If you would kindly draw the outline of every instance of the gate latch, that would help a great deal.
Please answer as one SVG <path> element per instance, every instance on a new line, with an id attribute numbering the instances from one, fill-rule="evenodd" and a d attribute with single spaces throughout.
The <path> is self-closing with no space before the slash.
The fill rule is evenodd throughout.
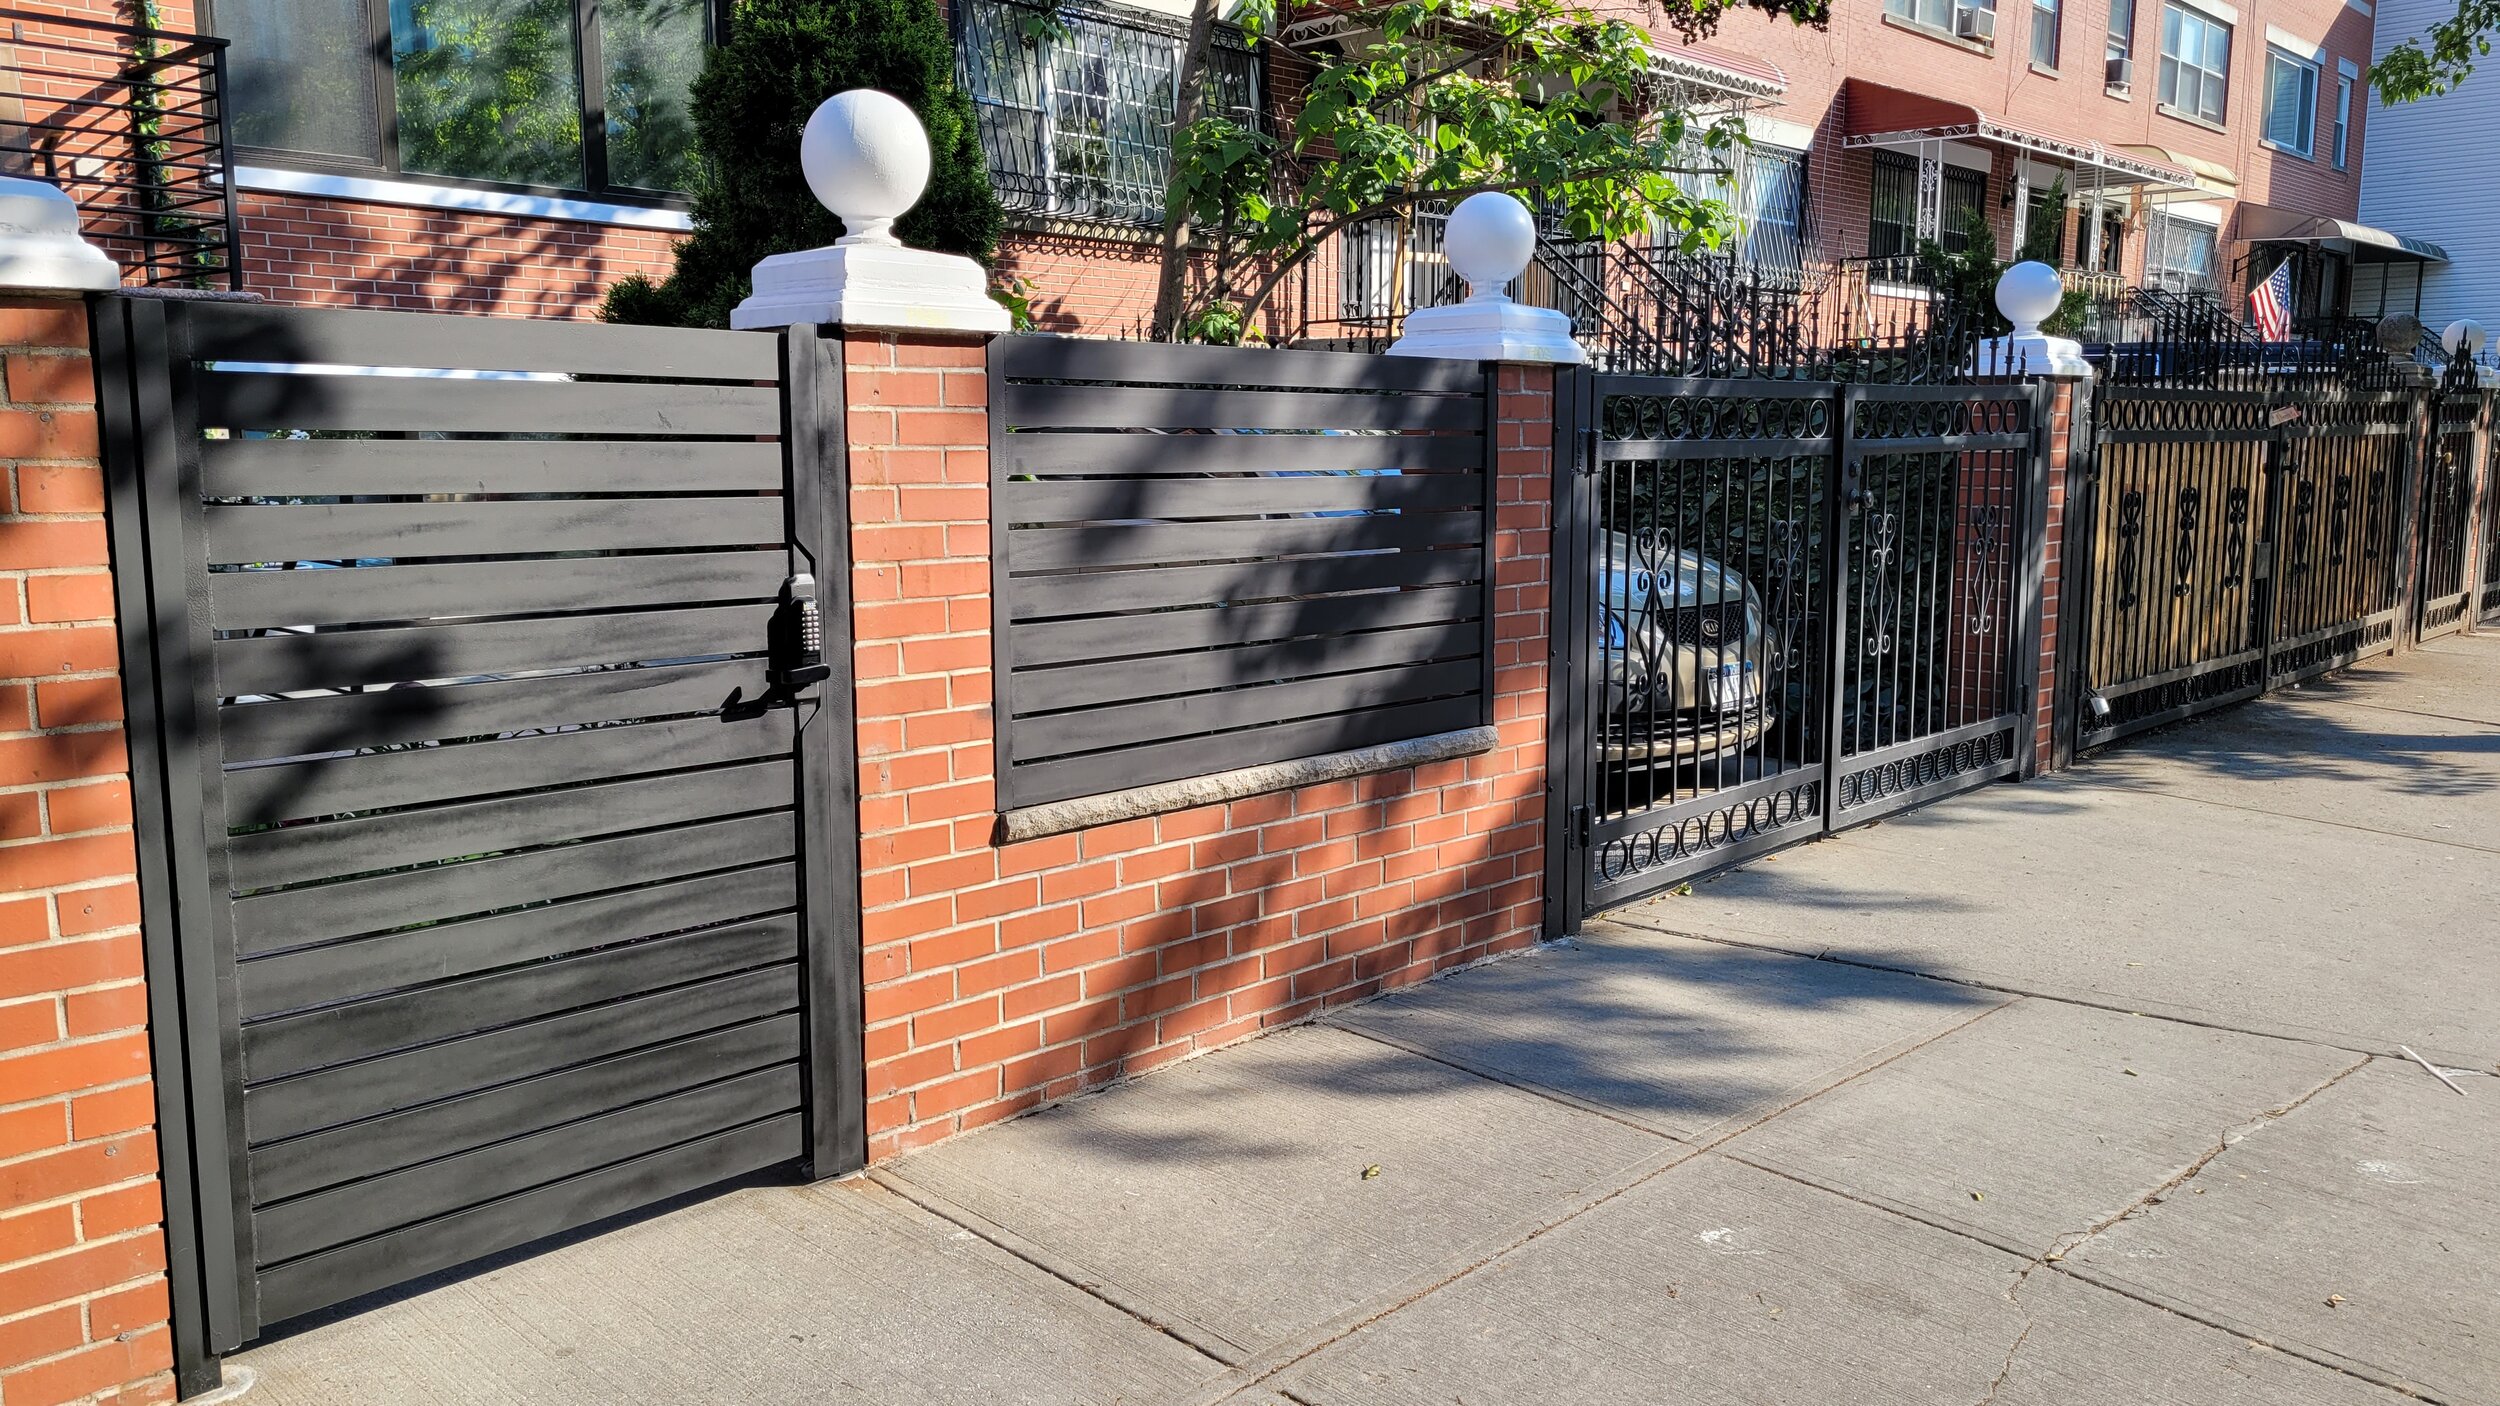
<path id="1" fill-rule="evenodd" d="M 767 679 L 772 695 L 786 701 L 800 690 L 829 678 L 833 670 L 824 660 L 822 620 L 812 575 L 805 572 L 790 576 L 783 585 L 782 598 L 768 628 Z"/>

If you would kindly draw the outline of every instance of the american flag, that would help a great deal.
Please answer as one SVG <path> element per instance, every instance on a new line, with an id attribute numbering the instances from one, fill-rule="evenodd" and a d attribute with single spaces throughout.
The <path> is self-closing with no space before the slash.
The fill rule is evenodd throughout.
<path id="1" fill-rule="evenodd" d="M 2282 341 L 2288 339 L 2290 328 L 2290 309 L 2292 298 L 2292 260 L 2287 256 L 2264 282 L 2251 291 L 2250 298 L 2252 315 L 2263 340 Z"/>

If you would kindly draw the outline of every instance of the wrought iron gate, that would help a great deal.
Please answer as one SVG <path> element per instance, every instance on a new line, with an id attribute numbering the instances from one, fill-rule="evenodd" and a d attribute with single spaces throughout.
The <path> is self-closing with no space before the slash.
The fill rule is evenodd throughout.
<path id="1" fill-rule="evenodd" d="M 1549 923 L 1557 928 L 1702 872 L 2017 772 L 2030 760 L 2036 671 L 2044 392 L 2029 387 L 1845 386 L 1819 382 L 1698 380 L 1575 372 L 1559 381 L 1563 437 L 1578 461 L 1557 476 L 1549 849 Z"/>
<path id="2" fill-rule="evenodd" d="M 2480 468 L 2484 459 L 2488 399 L 2468 368 L 2462 381 L 2454 378 L 2435 396 L 2424 475 L 2423 538 L 2418 635 L 2424 640 L 2464 630 L 2475 622 L 2478 573 L 2471 545 L 2477 521 L 2478 495 L 2489 497 Z"/>
<path id="3" fill-rule="evenodd" d="M 2353 387 L 2337 382 L 2249 387 L 2104 385 L 2091 398 L 2092 452 L 2081 460 L 2064 522 L 2076 565 L 2071 650 L 2074 745 L 2090 747 L 2248 698 L 2397 647 L 2402 620 L 2420 402 L 2416 392 Z"/>
<path id="4" fill-rule="evenodd" d="M 129 679 L 180 1358 L 195 1365 L 292 1316 L 720 1180 L 787 1163 L 832 1175 L 864 1159 L 847 647 L 838 628 L 811 655 L 808 619 L 847 620 L 840 476 L 838 405 L 814 392 L 835 367 L 810 332 L 767 336 L 107 298 L 95 323 Z"/>

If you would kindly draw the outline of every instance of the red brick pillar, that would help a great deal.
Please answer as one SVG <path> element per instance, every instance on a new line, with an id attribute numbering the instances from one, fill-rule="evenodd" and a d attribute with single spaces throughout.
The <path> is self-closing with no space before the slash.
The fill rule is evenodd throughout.
<path id="1" fill-rule="evenodd" d="M 0 405 L 0 701 L 0 1401 L 15 1406 L 65 1402 L 158 1402 L 174 1396 L 142 961 L 127 767 L 86 312 L 76 301 L 0 300 L 0 350 L 5 350 L 5 403 Z"/>
<path id="2" fill-rule="evenodd" d="M 2037 684 L 2034 695 L 2035 774 L 2060 768 L 2054 730 L 2060 688 L 2059 641 L 2061 579 L 2064 566 L 2063 528 L 2072 443 L 2077 430 L 2078 384 L 2074 379 L 2052 382 L 2043 489 L 2046 497 L 2043 534 L 2039 557 L 2040 641 Z"/>
<path id="3" fill-rule="evenodd" d="M 1552 371 L 1509 367 L 1499 377 L 1495 743 L 1490 751 L 1004 843 L 994 807 L 989 469 L 983 339 L 956 334 L 850 332 L 843 341 L 850 457 L 869 1152 L 873 1161 L 1406 982 L 1536 940 L 1541 902 L 1548 526 L 1553 422 Z"/>

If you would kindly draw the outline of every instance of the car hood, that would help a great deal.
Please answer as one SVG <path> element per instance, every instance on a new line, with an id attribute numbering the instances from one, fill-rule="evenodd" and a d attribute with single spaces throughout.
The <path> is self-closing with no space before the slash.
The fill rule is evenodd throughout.
<path id="1" fill-rule="evenodd" d="M 1741 576 L 1697 552 L 1682 548 L 1665 551 L 1636 551 L 1631 536 L 1615 529 L 1604 532 L 1600 603 L 1626 617 L 1636 617 L 1646 608 L 1671 608 L 1742 603 L 1759 608 L 1759 599 Z"/>

